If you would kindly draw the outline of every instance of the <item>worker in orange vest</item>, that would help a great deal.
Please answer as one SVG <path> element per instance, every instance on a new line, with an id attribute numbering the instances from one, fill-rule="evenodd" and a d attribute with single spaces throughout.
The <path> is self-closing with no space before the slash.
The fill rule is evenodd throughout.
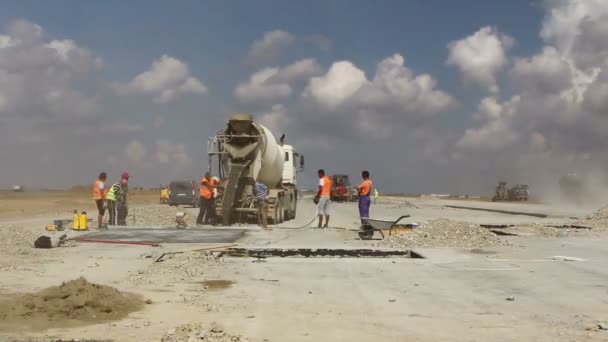
<path id="1" fill-rule="evenodd" d="M 93 196 L 93 200 L 95 201 L 98 211 L 98 228 L 105 228 L 103 221 L 104 216 L 105 212 L 105 198 L 107 190 L 106 187 L 105 182 L 107 178 L 107 174 L 105 172 L 101 172 L 98 177 L 93 186 L 92 190 Z"/>
<path id="2" fill-rule="evenodd" d="M 329 209 L 330 205 L 331 179 L 325 175 L 325 171 L 322 169 L 318 170 L 319 184 L 317 196 L 318 200 L 318 228 L 328 228 L 329 221 L 330 217 Z M 325 225 L 322 226 L 323 220 L 323 216 L 325 216 Z"/>
<path id="3" fill-rule="evenodd" d="M 363 179 L 362 183 L 357 186 L 358 194 L 358 203 L 360 219 L 362 224 L 365 223 L 364 219 L 369 218 L 369 210 L 371 203 L 370 195 L 371 193 L 373 184 L 370 178 L 370 173 L 367 171 L 363 171 L 361 175 Z"/>
<path id="4" fill-rule="evenodd" d="M 214 213 L 215 209 L 211 207 L 214 205 L 214 189 L 218 187 L 217 183 L 211 176 L 209 172 L 206 172 L 204 177 L 201 180 L 199 193 L 200 197 L 199 206 L 199 213 L 197 219 L 197 224 L 215 224 L 216 219 Z"/>

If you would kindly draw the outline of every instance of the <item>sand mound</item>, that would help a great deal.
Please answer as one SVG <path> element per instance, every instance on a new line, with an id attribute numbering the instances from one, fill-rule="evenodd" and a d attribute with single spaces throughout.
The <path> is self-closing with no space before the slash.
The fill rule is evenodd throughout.
<path id="1" fill-rule="evenodd" d="M 243 337 L 236 335 L 232 335 L 224 331 L 224 329 L 217 324 L 213 324 L 211 328 L 206 328 L 202 326 L 193 324 L 187 324 L 171 329 L 165 333 L 160 342 L 190 342 L 194 341 L 203 342 L 248 342 L 249 340 Z"/>
<path id="2" fill-rule="evenodd" d="M 138 295 L 123 293 L 112 287 L 94 284 L 81 277 L 58 286 L 48 288 L 32 294 L 26 294 L 14 296 L 12 298 L 0 301 L 0 330 L 19 330 L 25 327 L 35 330 L 41 330 L 49 328 L 77 326 L 98 323 L 125 318 L 129 313 L 139 310 L 145 302 Z"/>

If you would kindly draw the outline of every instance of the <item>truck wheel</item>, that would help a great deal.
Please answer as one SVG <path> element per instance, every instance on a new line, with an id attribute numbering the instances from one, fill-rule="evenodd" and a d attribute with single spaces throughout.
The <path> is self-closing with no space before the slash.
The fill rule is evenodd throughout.
<path id="1" fill-rule="evenodd" d="M 277 204 L 275 203 L 274 209 L 273 212 L 273 223 L 274 225 L 278 225 L 279 224 L 278 219 L 279 221 L 279 208 Z"/>
<path id="2" fill-rule="evenodd" d="M 278 208 L 278 223 L 280 224 L 284 222 L 284 210 L 282 202 L 280 202 Z"/>

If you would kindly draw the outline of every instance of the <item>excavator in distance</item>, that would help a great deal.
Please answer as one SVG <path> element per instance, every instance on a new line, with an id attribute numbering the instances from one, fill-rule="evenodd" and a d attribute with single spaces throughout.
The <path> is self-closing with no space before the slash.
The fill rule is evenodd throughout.
<path id="1" fill-rule="evenodd" d="M 215 202 L 217 218 L 225 226 L 241 222 L 249 222 L 257 219 L 253 181 L 261 181 L 269 187 L 269 193 L 267 197 L 268 205 L 268 218 L 270 223 L 277 224 L 296 217 L 298 193 L 297 186 L 297 173 L 303 171 L 304 165 L 304 157 L 296 151 L 292 145 L 284 144 L 285 134 L 277 141 L 270 130 L 262 125 L 254 122 L 252 114 L 232 114 L 229 119 L 227 126 L 209 139 L 207 145 L 209 172 L 218 175 L 223 184 L 219 191 Z"/>

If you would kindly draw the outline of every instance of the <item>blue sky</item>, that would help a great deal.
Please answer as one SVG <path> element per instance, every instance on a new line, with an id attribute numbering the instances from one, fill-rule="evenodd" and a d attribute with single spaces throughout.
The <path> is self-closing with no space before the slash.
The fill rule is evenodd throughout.
<path id="1" fill-rule="evenodd" d="M 39 147 L 17 145 L 2 153 L 15 162 L 0 184 L 25 183 L 38 174 L 29 165 L 42 155 L 62 165 L 74 160 L 74 154 L 86 154 L 89 162 L 83 173 L 66 172 L 48 177 L 51 183 L 87 182 L 101 167 L 116 173 L 130 167 L 137 181 L 147 185 L 167 182 L 169 177 L 195 178 L 205 166 L 201 143 L 220 128 L 231 111 L 247 111 L 264 118 L 272 126 L 286 131 L 291 142 L 308 155 L 308 172 L 302 178 L 307 187 L 314 183 L 314 170 L 321 167 L 356 176 L 361 168 L 372 168 L 382 188 L 399 181 L 395 191 L 460 191 L 474 183 L 465 176 L 475 169 L 499 168 L 500 160 L 479 164 L 487 155 L 476 144 L 493 130 L 500 130 L 506 153 L 515 153 L 535 138 L 548 146 L 558 128 L 539 119 L 527 121 L 526 110 L 536 99 L 546 104 L 549 94 L 530 100 L 523 91 L 534 68 L 525 68 L 539 61 L 546 47 L 556 48 L 563 60 L 578 58 L 563 47 L 572 42 L 567 33 L 578 28 L 584 20 L 601 22 L 601 12 L 592 6 L 598 1 L 486 1 L 392 0 L 378 1 L 288 1 L 114 1 L 94 2 L 72 1 L 5 1 L 0 16 L 1 35 L 11 36 L 15 21 L 23 20 L 44 30 L 37 44 L 69 39 L 89 54 L 81 58 L 101 59 L 103 66 L 89 68 L 85 75 L 57 85 L 95 103 L 91 116 L 71 120 L 71 124 L 92 136 L 88 137 L 58 130 Z M 152 69 L 152 63 L 162 61 L 164 55 L 185 71 L 184 78 L 192 77 L 201 85 L 159 103 L 160 90 L 156 93 L 136 85 L 136 77 Z M 238 87 L 266 68 L 276 68 L 275 73 L 307 58 L 306 71 L 268 89 L 246 88 L 255 98 L 236 95 Z M 28 132 L 51 127 L 52 108 L 37 107 L 38 121 L 18 122 L 19 102 L 4 118 Z M 285 42 L 267 45 L 278 53 L 253 59 L 252 48 L 270 32 L 280 32 Z M 561 140 L 550 143 L 561 151 L 557 155 L 584 153 L 579 146 L 565 146 Z M 565 24 L 552 15 L 553 10 L 579 14 Z M 183 153 L 180 168 L 164 157 L 166 153 Z M 459 175 L 456 187 L 453 177 L 441 176 L 446 164 Z M 484 116 L 480 103 L 495 104 L 496 113 Z M 45 83 L 27 76 L 33 92 L 50 92 L 33 86 Z M 333 92 L 345 85 L 355 88 L 348 96 Z M 519 166 L 510 172 L 530 174 L 528 166 Z M 371 165 L 353 162 L 362 152 Z M 102 122 L 110 126 L 104 136 L 98 136 Z M 424 77 L 433 80 L 432 90 L 425 88 Z M 499 176 L 493 175 L 482 182 L 485 187 Z M 314 77 L 319 79 L 317 93 L 312 87 Z M 450 43 L 462 42 L 458 48 L 449 48 Z M 407 92 L 412 86 L 417 89 L 415 96 Z M 384 153 L 392 156 L 389 161 L 380 158 Z M 407 169 L 400 176 L 393 169 Z M 513 105 L 513 114 L 503 114 Z M 123 152 L 130 143 L 132 153 Z M 14 66 L 8 71 L 20 75 Z M 576 71 L 588 71 L 575 64 Z M 338 61 L 346 62 L 339 71 Z M 92 147 L 80 144 L 82 138 Z M 365 81 L 357 74 L 364 71 Z M 76 75 L 71 66 L 63 66 Z M 334 79 L 329 77 L 335 65 Z M 534 128 L 522 133 L 527 125 Z M 58 120 L 52 127 L 62 126 Z"/>

